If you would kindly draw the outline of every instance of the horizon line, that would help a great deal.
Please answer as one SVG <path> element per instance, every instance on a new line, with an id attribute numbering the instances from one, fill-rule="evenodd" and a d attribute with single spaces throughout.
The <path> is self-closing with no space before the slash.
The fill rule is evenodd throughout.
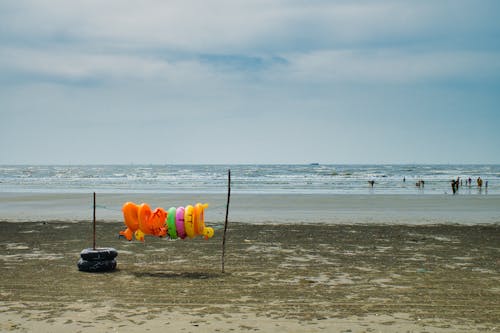
<path id="1" fill-rule="evenodd" d="M 446 163 L 432 162 L 434 163 L 424 162 L 423 163 L 417 162 L 372 163 L 350 163 L 346 162 L 340 163 L 321 163 L 317 162 L 305 163 L 268 163 L 257 162 L 253 163 L 55 163 L 51 164 L 47 163 L 0 163 L 0 166 L 169 166 L 167 165 L 176 166 L 188 165 L 191 166 L 200 165 L 223 166 L 233 166 L 256 165 L 293 165 L 310 166 L 333 165 L 355 165 L 359 166 L 368 165 L 376 165 L 380 166 L 387 165 L 399 165 L 403 166 L 408 165 L 423 165 L 432 166 L 455 165 L 467 165 L 471 166 L 476 165 L 500 165 L 500 163 L 482 162 L 467 163 L 462 162 Z"/>

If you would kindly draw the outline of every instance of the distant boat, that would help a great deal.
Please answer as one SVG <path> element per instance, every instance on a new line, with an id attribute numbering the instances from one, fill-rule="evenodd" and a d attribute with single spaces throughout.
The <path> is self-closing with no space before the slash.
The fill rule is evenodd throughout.
<path id="1" fill-rule="evenodd" d="M 311 166 L 317 166 L 320 164 L 318 163 L 310 163 Z"/>

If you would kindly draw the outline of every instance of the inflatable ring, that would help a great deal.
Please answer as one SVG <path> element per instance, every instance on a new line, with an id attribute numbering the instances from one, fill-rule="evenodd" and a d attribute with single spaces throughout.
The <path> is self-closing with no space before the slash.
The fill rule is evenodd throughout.
<path id="1" fill-rule="evenodd" d="M 94 261 L 110 260 L 116 258 L 118 254 L 117 250 L 113 248 L 97 248 L 95 249 L 91 248 L 87 248 L 83 250 L 82 250 L 80 254 L 80 255 L 83 260 Z"/>
<path id="2" fill-rule="evenodd" d="M 184 207 L 178 207 L 176 210 L 176 222 L 175 220 L 177 236 L 178 235 L 181 239 L 185 239 L 187 235 L 186 236 L 184 220 L 185 211 Z"/>
<path id="3" fill-rule="evenodd" d="M 184 219 L 185 231 L 186 233 L 189 238 L 193 238 L 196 236 L 194 228 L 193 218 L 193 214 L 194 208 L 192 205 L 189 205 L 185 207 L 185 212 Z"/>
<path id="4" fill-rule="evenodd" d="M 171 239 L 177 239 L 178 236 L 176 230 L 176 208 L 174 207 L 172 207 L 168 210 L 167 215 L 167 219 L 168 233 Z"/>
<path id="5" fill-rule="evenodd" d="M 80 258 L 77 264 L 79 271 L 92 272 L 102 272 L 111 271 L 115 269 L 117 265 L 116 261 L 115 259 L 107 260 L 95 260 L 97 261 L 85 260 L 81 258 Z"/>
<path id="6" fill-rule="evenodd" d="M 194 206 L 193 217 L 193 221 L 195 233 L 198 235 L 202 235 L 203 233 L 203 229 L 205 228 L 204 219 L 204 209 L 208 208 L 208 204 L 204 204 L 198 203 Z"/>

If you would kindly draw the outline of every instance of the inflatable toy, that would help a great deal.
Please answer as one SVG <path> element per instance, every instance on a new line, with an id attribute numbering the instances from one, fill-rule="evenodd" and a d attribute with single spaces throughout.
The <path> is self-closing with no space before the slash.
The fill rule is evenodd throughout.
<path id="1" fill-rule="evenodd" d="M 210 238 L 213 236 L 214 232 L 213 228 L 207 227 L 205 226 L 204 219 L 204 211 L 207 207 L 208 209 L 208 204 L 204 204 L 198 203 L 194 206 L 193 217 L 193 222 L 195 234 L 199 235 L 203 235 L 206 239 Z"/>
<path id="2" fill-rule="evenodd" d="M 177 239 L 178 235 L 177 236 L 176 225 L 176 208 L 174 207 L 172 207 L 168 210 L 167 215 L 167 223 L 168 233 L 171 239 Z"/>
<path id="3" fill-rule="evenodd" d="M 128 241 L 132 240 L 132 236 L 139 230 L 138 209 L 138 205 L 131 202 L 128 202 L 123 205 L 122 210 L 124 217 L 124 222 L 127 227 L 127 229 L 123 231 L 120 231 L 120 235 L 124 236 Z M 139 239 L 136 234 L 136 239 L 139 240 Z"/>
<path id="4" fill-rule="evenodd" d="M 166 236 L 167 230 L 165 222 L 167 214 L 163 208 L 156 208 L 153 212 L 148 205 L 144 203 L 140 205 L 128 202 L 123 205 L 122 209 L 124 217 L 124 222 L 127 227 L 126 230 L 120 232 L 119 234 L 123 236 L 128 240 L 132 240 L 132 234 L 134 234 L 137 240 L 144 240 L 144 235 L 152 235 L 160 237 Z"/>
<path id="5" fill-rule="evenodd" d="M 136 240 L 144 241 L 144 236 L 145 236 L 144 232 L 140 231 L 142 230 L 139 230 L 135 231 L 134 235 Z"/>
<path id="6" fill-rule="evenodd" d="M 161 237 L 165 236 L 167 234 L 167 230 L 165 224 L 167 214 L 163 208 L 156 208 L 153 212 L 148 204 L 143 203 L 139 206 L 138 213 L 139 225 L 139 229 L 145 234 Z"/>
<path id="7" fill-rule="evenodd" d="M 171 207 L 167 212 L 162 208 L 156 208 L 153 212 L 148 204 L 144 203 L 138 205 L 132 202 L 128 202 L 123 205 L 122 210 L 124 218 L 124 222 L 127 228 L 119 233 L 130 241 L 134 235 L 136 240 L 144 241 L 145 235 L 152 235 L 160 237 L 168 236 L 172 239 L 180 238 L 185 239 L 186 237 L 193 238 L 202 234 L 206 240 L 214 236 L 214 229 L 210 227 L 206 227 L 204 220 L 205 216 L 204 212 L 208 205 L 199 203 L 193 206 L 188 204 L 186 207 Z"/>
<path id="8" fill-rule="evenodd" d="M 195 236 L 194 226 L 193 221 L 193 213 L 194 207 L 191 205 L 189 205 L 185 207 L 185 213 L 184 217 L 185 231 L 188 237 L 190 238 L 194 238 Z"/>
<path id="9" fill-rule="evenodd" d="M 176 210 L 176 230 L 178 237 L 182 238 L 180 239 L 185 239 L 187 235 L 186 236 L 184 221 L 185 208 L 183 207 L 178 207 Z"/>

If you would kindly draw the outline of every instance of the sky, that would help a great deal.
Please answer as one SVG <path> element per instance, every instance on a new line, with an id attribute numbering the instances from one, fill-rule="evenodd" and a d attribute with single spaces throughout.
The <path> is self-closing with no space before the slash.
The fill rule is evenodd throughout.
<path id="1" fill-rule="evenodd" d="M 500 1 L 494 0 L 365 0 L 140 0 L 135 1 L 119 0 L 6 0 L 0 2 L 0 164 L 179 164 L 294 163 L 355 164 L 404 163 L 500 163 Z"/>

